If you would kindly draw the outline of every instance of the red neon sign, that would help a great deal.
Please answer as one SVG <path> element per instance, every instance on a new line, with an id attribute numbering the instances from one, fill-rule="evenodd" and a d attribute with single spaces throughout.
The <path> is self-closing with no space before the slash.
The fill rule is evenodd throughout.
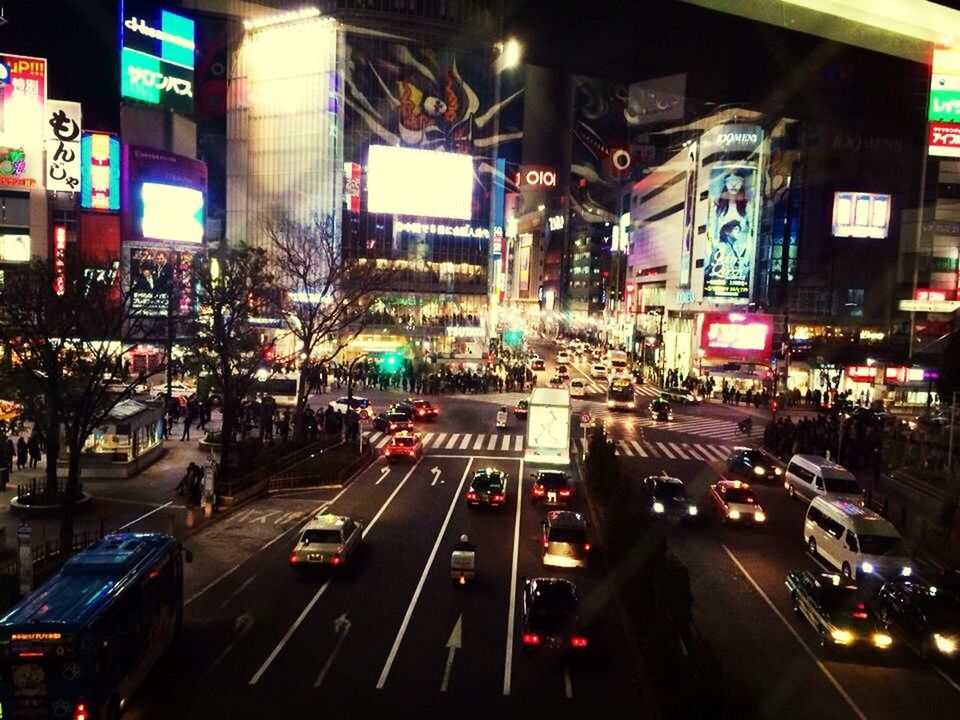
<path id="1" fill-rule="evenodd" d="M 846 373 L 849 378 L 858 382 L 873 382 L 877 374 L 878 369 L 877 366 L 851 366 L 846 368 Z"/>
<path id="2" fill-rule="evenodd" d="M 768 315 L 737 313 L 705 313 L 701 337 L 701 348 L 706 356 L 758 362 L 768 362 L 772 351 L 773 317 Z"/>
<path id="3" fill-rule="evenodd" d="M 63 295 L 65 291 L 65 266 L 66 244 L 66 230 L 65 226 L 57 225 L 54 229 L 54 290 L 57 295 Z"/>
<path id="4" fill-rule="evenodd" d="M 938 290 L 922 288 L 919 288 L 914 291 L 913 298 L 914 300 L 927 302 L 945 302 L 948 298 L 948 291 L 944 290 Z"/>

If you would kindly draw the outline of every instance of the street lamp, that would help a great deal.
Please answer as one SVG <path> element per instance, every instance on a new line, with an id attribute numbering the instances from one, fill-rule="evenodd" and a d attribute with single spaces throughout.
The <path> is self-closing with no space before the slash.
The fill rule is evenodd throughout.
<path id="1" fill-rule="evenodd" d="M 508 38 L 507 40 L 497 43 L 496 47 L 499 53 L 496 63 L 496 70 L 498 73 L 515 67 L 520 64 L 522 56 L 522 45 L 514 38 Z"/>

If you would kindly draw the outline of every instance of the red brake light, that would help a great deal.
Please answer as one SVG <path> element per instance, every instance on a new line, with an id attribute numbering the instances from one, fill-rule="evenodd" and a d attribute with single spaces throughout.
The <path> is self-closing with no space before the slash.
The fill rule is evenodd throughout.
<path id="1" fill-rule="evenodd" d="M 87 711 L 84 703 L 78 703 L 76 706 L 74 716 L 74 720 L 89 720 L 89 715 Z"/>
<path id="2" fill-rule="evenodd" d="M 421 409 L 419 410 L 418 411 L 418 415 L 423 416 L 425 413 L 426 412 L 422 409 Z"/>
<path id="3" fill-rule="evenodd" d="M 538 496 L 543 495 L 544 495 L 545 491 L 543 487 L 539 485 L 534 485 L 532 490 L 533 494 Z"/>
<path id="4" fill-rule="evenodd" d="M 339 565 L 341 561 L 341 559 L 338 555 L 334 555 L 331 559 L 331 563 L 334 565 Z"/>
<path id="5" fill-rule="evenodd" d="M 468 492 L 466 496 L 468 500 L 475 500 L 476 498 L 476 493 L 472 492 Z"/>
<path id="6" fill-rule="evenodd" d="M 24 651 L 18 653 L 18 656 L 22 658 L 43 657 L 44 653 L 41 651 Z"/>
<path id="7" fill-rule="evenodd" d="M 584 550 L 589 552 L 591 549 L 591 544 L 589 543 L 585 543 L 584 546 Z"/>
<path id="8" fill-rule="evenodd" d="M 543 542 L 543 548 L 546 549 L 549 547 L 549 541 L 546 539 L 544 539 Z"/>
<path id="9" fill-rule="evenodd" d="M 505 495 L 500 494 L 502 495 L 494 495 L 492 499 L 493 499 L 494 502 L 503 502 L 505 499 Z"/>
<path id="10" fill-rule="evenodd" d="M 575 648 L 586 648 L 588 645 L 588 639 L 585 637 L 579 636 L 575 636 L 571 638 L 571 646 Z"/>
<path id="11" fill-rule="evenodd" d="M 523 644 L 528 645 L 540 645 L 540 638 L 537 634 L 533 633 L 523 633 L 522 640 Z"/>
<path id="12" fill-rule="evenodd" d="M 296 554 L 294 553 L 295 554 L 291 554 L 289 561 L 291 565 L 295 564 L 298 562 Z"/>
<path id="13" fill-rule="evenodd" d="M 852 613 L 852 617 L 856 619 L 864 619 L 864 620 L 868 618 L 868 614 L 866 611 L 866 607 L 864 602 L 859 602 L 856 607 L 856 611 Z"/>
<path id="14" fill-rule="evenodd" d="M 571 490 L 567 489 L 563 489 L 558 492 L 560 497 L 569 497 L 571 494 Z"/>

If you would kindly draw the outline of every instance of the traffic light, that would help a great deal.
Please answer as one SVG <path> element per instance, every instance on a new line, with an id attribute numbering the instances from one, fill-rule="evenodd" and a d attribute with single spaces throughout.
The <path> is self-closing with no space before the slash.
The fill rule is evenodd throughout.
<path id="1" fill-rule="evenodd" d="M 382 371 L 388 373 L 394 373 L 400 370 L 403 364 L 403 360 L 400 354 L 395 352 L 387 353 L 381 358 L 380 365 Z"/>
<path id="2" fill-rule="evenodd" d="M 522 331 L 517 329 L 512 329 L 504 332 L 504 340 L 508 345 L 515 346 L 521 342 L 523 335 Z"/>

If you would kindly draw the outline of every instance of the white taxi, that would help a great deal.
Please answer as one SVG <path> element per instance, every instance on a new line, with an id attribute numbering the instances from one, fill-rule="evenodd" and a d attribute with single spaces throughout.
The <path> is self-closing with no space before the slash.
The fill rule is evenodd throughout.
<path id="1" fill-rule="evenodd" d="M 330 514 L 316 515 L 306 524 L 289 558 L 289 564 L 293 568 L 315 565 L 339 566 L 345 564 L 356 551 L 362 540 L 362 523 L 345 516 Z"/>
<path id="2" fill-rule="evenodd" d="M 709 496 L 723 522 L 738 522 L 748 524 L 763 524 L 766 520 L 766 516 L 752 488 L 746 483 L 739 480 L 722 480 L 710 486 Z"/>

